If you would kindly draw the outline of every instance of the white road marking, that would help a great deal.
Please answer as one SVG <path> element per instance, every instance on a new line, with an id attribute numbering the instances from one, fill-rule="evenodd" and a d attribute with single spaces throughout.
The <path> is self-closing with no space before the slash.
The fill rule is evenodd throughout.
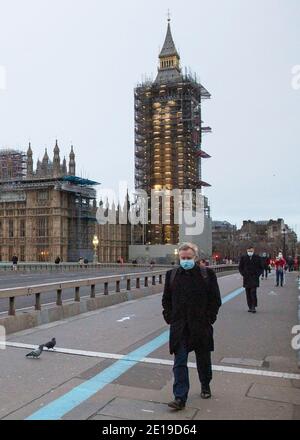
<path id="1" fill-rule="evenodd" d="M 286 379 L 300 380 L 300 374 L 262 370 L 257 369 L 243 368 L 219 365 L 213 365 L 212 367 L 213 371 L 254 375 L 263 376 L 274 377 Z M 64 348 L 55 347 L 55 353 L 59 353 L 66 354 L 100 358 L 130 361 L 137 360 L 129 358 L 125 355 L 120 354 L 97 352 Z M 146 357 L 137 362 L 142 363 L 155 364 L 160 365 L 173 366 L 173 360 Z M 5 345 L 8 347 L 31 349 L 36 348 L 37 345 L 26 344 L 14 342 L 6 341 Z M 193 368 L 197 368 L 196 363 L 189 362 L 187 367 Z M 49 352 L 53 352 L 51 349 Z"/>
<path id="2" fill-rule="evenodd" d="M 130 320 L 132 318 L 130 317 L 135 317 L 134 313 L 133 315 L 130 315 L 122 318 L 116 321 L 118 322 L 122 322 L 126 320 Z"/>

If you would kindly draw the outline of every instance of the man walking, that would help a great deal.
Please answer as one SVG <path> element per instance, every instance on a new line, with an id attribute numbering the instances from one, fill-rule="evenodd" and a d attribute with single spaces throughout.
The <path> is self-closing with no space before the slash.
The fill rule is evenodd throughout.
<path id="1" fill-rule="evenodd" d="M 248 307 L 248 312 L 256 313 L 257 301 L 257 289 L 259 286 L 259 279 L 264 270 L 260 255 L 255 255 L 253 246 L 249 246 L 247 249 L 247 254 L 242 256 L 240 260 L 239 267 L 239 271 L 243 278 L 243 287 L 245 287 Z"/>
<path id="2" fill-rule="evenodd" d="M 174 400 L 169 402 L 168 406 L 179 411 L 184 408 L 187 400 L 189 389 L 189 376 L 187 364 L 189 352 L 195 351 L 198 375 L 201 385 L 201 398 L 206 399 L 211 397 L 210 383 L 212 378 L 211 353 L 214 349 L 213 332 L 212 325 L 216 320 L 221 301 L 220 293 L 215 273 L 207 270 L 207 276 L 202 276 L 202 270 L 196 262 L 198 251 L 197 246 L 191 243 L 184 243 L 179 249 L 180 266 L 167 272 L 162 300 L 163 314 L 165 320 L 170 326 L 170 336 L 169 343 L 170 353 L 175 355 L 173 368 L 174 378 L 173 390 Z"/>

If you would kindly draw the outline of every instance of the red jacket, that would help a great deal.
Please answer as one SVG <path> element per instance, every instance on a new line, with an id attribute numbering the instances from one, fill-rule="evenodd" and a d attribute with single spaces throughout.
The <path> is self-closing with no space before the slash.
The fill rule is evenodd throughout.
<path id="1" fill-rule="evenodd" d="M 282 257 L 281 259 L 277 260 L 275 260 L 275 265 L 276 269 L 281 268 L 285 268 L 286 264 L 286 260 Z"/>

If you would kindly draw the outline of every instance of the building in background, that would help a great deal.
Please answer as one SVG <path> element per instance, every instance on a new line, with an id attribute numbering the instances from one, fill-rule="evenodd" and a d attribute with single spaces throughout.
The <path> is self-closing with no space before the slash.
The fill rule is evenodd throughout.
<path id="1" fill-rule="evenodd" d="M 97 223 L 95 233 L 99 240 L 99 246 L 97 250 L 98 256 L 98 261 L 102 263 L 106 263 L 110 262 L 115 263 L 119 261 L 128 262 L 129 257 L 128 252 L 132 239 L 133 228 L 129 222 L 121 222 L 121 219 L 127 218 L 131 208 L 128 197 L 127 196 L 122 207 L 119 202 L 116 208 L 114 201 L 111 205 L 107 202 L 104 208 L 102 200 L 98 206 L 103 207 L 105 217 L 110 218 L 115 218 L 115 222 L 109 222 L 102 224 Z"/>
<path id="2" fill-rule="evenodd" d="M 148 195 L 148 213 L 153 209 L 150 198 L 151 191 L 160 191 L 165 190 L 169 192 L 176 189 L 185 190 L 194 190 L 193 207 L 195 203 L 195 190 L 211 186 L 202 179 L 202 159 L 211 157 L 202 148 L 203 134 L 211 132 L 211 128 L 203 125 L 201 104 L 203 100 L 210 98 L 210 94 L 200 83 L 195 76 L 182 71 L 180 64 L 180 57 L 173 40 L 170 25 L 170 20 L 168 20 L 167 34 L 161 51 L 159 55 L 159 64 L 157 76 L 154 81 L 146 81 L 136 87 L 134 95 L 135 115 L 135 188 L 145 190 Z M 170 213 L 170 220 L 168 224 L 162 224 L 162 200 L 158 208 L 158 213 L 160 220 L 158 224 L 152 224 L 149 217 L 143 235 L 143 244 L 145 252 L 141 248 L 131 247 L 130 252 L 133 257 L 149 253 L 150 257 L 157 258 L 173 254 L 173 248 L 178 242 L 186 240 L 184 225 L 180 226 L 174 222 L 174 199 L 170 196 L 166 203 L 166 207 Z M 188 236 L 189 241 L 197 242 L 203 249 L 204 254 L 211 255 L 211 222 L 208 199 L 206 197 L 204 205 L 204 232 L 199 236 Z M 152 250 L 151 246 L 159 246 Z"/>
<path id="3" fill-rule="evenodd" d="M 237 237 L 237 229 L 235 225 L 233 225 L 227 221 L 212 221 L 212 256 L 215 261 L 223 259 L 229 259 L 235 260 L 239 255 L 239 251 L 236 245 Z"/>
<path id="4" fill-rule="evenodd" d="M 26 163 L 27 161 L 25 152 L 19 150 L 9 149 L 2 149 L 0 152 L 0 181 L 10 181 L 22 179 L 26 176 L 26 167 L 27 169 Z"/>
<path id="5" fill-rule="evenodd" d="M 257 221 L 247 220 L 243 221 L 242 227 L 238 232 L 238 238 L 240 243 L 244 243 L 246 241 L 251 241 L 256 247 L 256 252 L 266 252 L 272 255 L 277 254 L 279 250 L 282 250 L 286 256 L 291 255 L 295 255 L 296 251 L 297 237 L 296 233 L 286 224 L 282 218 L 275 220 L 271 219 L 269 220 Z"/>
<path id="6" fill-rule="evenodd" d="M 274 219 L 258 221 L 248 220 L 244 220 L 240 229 L 226 221 L 213 221 L 213 257 L 220 260 L 227 259 L 237 260 L 241 254 L 245 253 L 247 246 L 250 244 L 254 245 L 257 253 L 261 254 L 265 252 L 273 257 L 278 254 L 279 250 L 283 251 L 285 256 L 295 256 L 297 253 L 297 234 L 286 224 L 282 218 L 275 220 Z"/>
<path id="7" fill-rule="evenodd" d="M 76 176 L 76 170 L 75 155 L 72 146 L 69 156 L 68 168 L 65 157 L 61 162 L 59 146 L 56 142 L 53 152 L 53 158 L 51 162 L 46 149 L 42 162 L 38 160 L 35 170 L 33 164 L 33 153 L 30 144 L 27 153 L 2 151 L 0 190 L 0 255 L 1 261 L 10 261 L 14 254 L 18 255 L 20 261 L 54 261 L 58 255 L 62 261 L 77 261 L 81 256 L 87 258 L 91 261 L 93 257 L 92 239 L 95 231 L 96 217 L 96 192 L 94 188 L 97 182 L 81 178 Z"/>

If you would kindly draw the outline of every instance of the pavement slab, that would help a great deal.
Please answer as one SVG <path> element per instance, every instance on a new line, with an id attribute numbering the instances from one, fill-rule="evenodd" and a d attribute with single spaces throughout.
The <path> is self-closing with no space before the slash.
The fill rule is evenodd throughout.
<path id="1" fill-rule="evenodd" d="M 268 384 L 269 385 L 263 384 L 253 384 L 249 390 L 247 395 L 254 398 L 258 399 L 262 399 L 277 402 L 281 402 L 290 403 L 294 405 L 300 405 L 300 389 L 292 387 L 284 387 L 276 386 Z"/>

